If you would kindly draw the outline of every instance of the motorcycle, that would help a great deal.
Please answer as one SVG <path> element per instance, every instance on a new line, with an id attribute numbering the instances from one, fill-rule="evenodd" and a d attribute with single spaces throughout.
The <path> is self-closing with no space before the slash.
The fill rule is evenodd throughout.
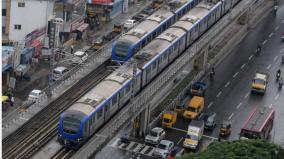
<path id="1" fill-rule="evenodd" d="M 210 76 L 210 80 L 214 80 L 214 78 L 215 72 L 213 71 L 211 71 L 209 75 Z"/>
<path id="2" fill-rule="evenodd" d="M 282 89 L 283 84 L 283 80 L 281 79 L 280 79 L 278 88 L 281 89 Z"/>
<path id="3" fill-rule="evenodd" d="M 281 42 L 284 42 L 284 33 L 282 33 L 281 40 Z"/>

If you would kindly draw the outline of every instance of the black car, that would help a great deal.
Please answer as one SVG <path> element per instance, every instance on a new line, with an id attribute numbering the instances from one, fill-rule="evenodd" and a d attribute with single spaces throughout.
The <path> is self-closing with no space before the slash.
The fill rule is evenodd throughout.
<path id="1" fill-rule="evenodd" d="M 204 124 L 205 122 L 204 128 L 208 130 L 213 130 L 216 126 L 216 113 L 211 113 L 204 116 Z"/>

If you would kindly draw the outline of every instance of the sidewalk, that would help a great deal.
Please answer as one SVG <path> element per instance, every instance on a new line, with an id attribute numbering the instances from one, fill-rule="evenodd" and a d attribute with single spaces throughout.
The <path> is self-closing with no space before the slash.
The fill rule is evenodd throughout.
<path id="1" fill-rule="evenodd" d="M 18 82 L 16 89 L 15 93 L 14 91 L 15 97 L 15 102 L 13 107 L 9 107 L 5 112 L 3 111 L 3 115 L 2 119 L 3 119 L 8 116 L 7 120 L 9 117 L 9 123 L 3 123 L 3 125 L 9 125 L 9 127 L 7 127 L 7 133 L 5 130 L 5 136 L 6 136 L 11 133 L 19 127 L 25 122 L 33 116 L 31 112 L 39 112 L 38 108 L 31 108 L 30 113 L 27 118 L 23 119 L 19 116 L 17 112 L 21 112 L 21 110 L 20 109 L 24 101 L 27 97 L 31 90 L 36 89 L 41 89 L 41 90 L 48 86 L 48 82 L 47 78 L 49 71 L 49 61 L 45 61 L 42 63 L 40 63 L 41 67 L 35 72 L 31 74 L 31 79 L 28 83 L 27 81 Z M 113 24 L 118 23 L 122 23 L 140 11 L 147 5 L 148 5 L 152 2 L 144 0 L 134 5 L 130 6 L 128 13 L 123 13 L 117 16 L 108 23 L 101 23 L 101 29 L 93 33 L 98 38 L 104 35 L 112 30 L 113 26 Z M 81 49 L 90 47 L 86 41 L 82 41 L 76 45 L 74 45 L 74 52 Z"/>

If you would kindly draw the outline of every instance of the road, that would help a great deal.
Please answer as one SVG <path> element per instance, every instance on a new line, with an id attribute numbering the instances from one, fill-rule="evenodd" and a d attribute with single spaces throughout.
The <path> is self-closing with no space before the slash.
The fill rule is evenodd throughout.
<path id="1" fill-rule="evenodd" d="M 284 147 L 284 135 L 282 131 L 284 128 L 284 115 L 284 93 L 280 90 L 278 90 L 278 85 L 275 80 L 276 69 L 277 71 L 280 67 L 284 73 L 283 65 L 281 65 L 281 56 L 284 55 L 284 43 L 280 43 L 280 36 L 283 31 L 284 33 L 284 7 L 283 5 L 279 8 L 276 16 L 272 13 L 270 13 L 261 20 L 250 32 L 232 51 L 215 69 L 216 72 L 214 81 L 210 82 L 207 78 L 208 88 L 205 98 L 205 110 L 204 114 L 211 112 L 217 112 L 217 122 L 219 123 L 224 120 L 232 120 L 232 134 L 226 139 L 231 140 L 238 140 L 240 130 L 245 120 L 253 109 L 257 106 L 270 106 L 276 109 L 276 115 L 274 123 L 274 127 L 271 140 L 276 143 Z M 137 141 L 131 145 L 122 145 L 118 143 L 118 137 L 109 142 L 111 143 L 98 154 L 95 158 L 102 158 L 106 159 L 115 157 L 116 158 L 136 158 L 133 152 L 141 146 L 142 152 L 144 148 L 141 141 Z M 268 72 L 270 76 L 268 87 L 265 96 L 250 94 L 250 89 L 251 81 L 256 71 Z M 186 133 L 178 129 L 186 130 L 189 122 L 180 118 L 175 126 L 176 129 L 167 130 L 167 134 L 166 138 L 173 141 L 180 146 L 181 146 Z M 212 132 L 205 132 L 205 135 L 217 138 L 219 131 L 219 124 Z M 262 50 L 260 55 L 256 55 L 255 50 L 258 44 L 262 45 Z M 152 158 L 150 156 L 152 152 L 147 150 L 140 158 Z M 202 143 L 207 145 L 212 139 L 204 136 Z M 152 149 L 147 147 L 148 150 Z"/>

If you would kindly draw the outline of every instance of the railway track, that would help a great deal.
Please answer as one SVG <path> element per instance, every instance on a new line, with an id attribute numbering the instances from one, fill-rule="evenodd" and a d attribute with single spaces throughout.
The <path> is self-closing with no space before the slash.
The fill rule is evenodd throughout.
<path id="1" fill-rule="evenodd" d="M 30 158 L 41 148 L 57 134 L 57 125 L 60 114 L 76 101 L 84 94 L 96 85 L 108 75 L 112 72 L 107 70 L 107 66 L 109 66 L 111 62 L 107 61 L 89 74 L 73 86 L 58 98 L 52 102 L 33 117 L 18 129 L 14 132 L 2 140 L 3 150 L 3 158 L 11 159 L 22 158 Z M 67 156 L 67 152 L 65 151 Z"/>
<path id="2" fill-rule="evenodd" d="M 76 151 L 72 150 L 62 147 L 55 155 L 50 158 L 55 159 L 67 159 L 71 157 L 75 152 Z"/>

